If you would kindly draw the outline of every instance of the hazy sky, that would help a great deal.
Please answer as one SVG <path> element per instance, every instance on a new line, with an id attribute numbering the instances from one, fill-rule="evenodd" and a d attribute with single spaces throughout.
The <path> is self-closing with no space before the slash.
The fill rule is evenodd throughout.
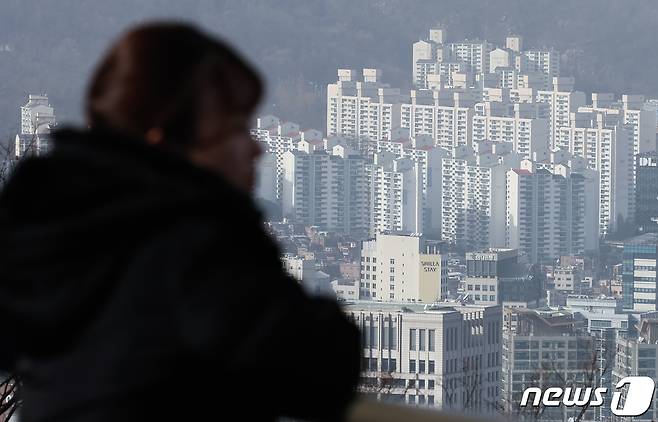
<path id="1" fill-rule="evenodd" d="M 146 19 L 177 18 L 189 20 L 233 42 L 258 67 L 269 82 L 269 96 L 263 108 L 274 111 L 283 119 L 299 121 L 304 127 L 314 126 L 324 130 L 324 86 L 335 80 L 336 67 L 381 67 L 386 81 L 403 88 L 410 84 L 411 43 L 425 34 L 430 25 L 440 21 L 447 29 L 449 39 L 484 37 L 493 42 L 501 42 L 511 31 L 524 36 L 528 46 L 555 46 L 564 53 L 563 73 L 575 73 L 580 89 L 658 95 L 658 4 L 653 0 L 476 0 L 334 0 L 325 2 L 296 0 L 267 1 L 263 0 L 218 1 L 210 0 L 116 0 L 112 1 L 52 0 L 3 0 L 0 4 L 0 46 L 8 44 L 12 51 L 0 53 L 0 112 L 3 116 L 0 132 L 5 139 L 18 129 L 18 110 L 28 93 L 48 93 L 61 121 L 80 121 L 81 100 L 90 70 L 110 41 L 127 26 Z"/>

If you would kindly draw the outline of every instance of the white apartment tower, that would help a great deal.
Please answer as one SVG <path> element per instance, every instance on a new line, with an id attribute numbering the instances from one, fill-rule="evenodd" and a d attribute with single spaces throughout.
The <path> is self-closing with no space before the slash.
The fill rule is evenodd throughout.
<path id="1" fill-rule="evenodd" d="M 39 155 L 48 151 L 51 145 L 51 139 L 50 134 L 52 126 L 56 124 L 54 109 L 50 106 L 47 95 L 29 95 L 27 103 L 21 107 L 21 132 L 16 135 L 14 142 L 15 158 L 18 159 L 31 154 Z"/>
<path id="2" fill-rule="evenodd" d="M 421 169 L 421 165 L 409 158 L 397 158 L 393 152 L 381 152 L 375 154 L 373 164 L 366 164 L 365 171 L 370 189 L 370 220 L 369 229 L 371 236 L 386 232 L 398 232 L 415 233 L 422 232 L 423 226 L 423 187 Z"/>
<path id="3" fill-rule="evenodd" d="M 571 113 L 578 111 L 578 108 L 585 105 L 586 100 L 584 92 L 572 92 L 574 82 L 573 78 L 556 78 L 553 78 L 553 90 L 547 91 L 539 91 L 537 94 L 537 101 L 549 104 L 549 145 L 551 149 L 563 147 L 556 144 L 557 135 L 560 129 L 570 125 L 570 117 Z"/>
<path id="4" fill-rule="evenodd" d="M 631 128 L 633 139 L 633 155 L 646 152 L 652 151 L 656 149 L 656 128 L 658 125 L 656 114 L 654 111 L 645 106 L 644 96 L 638 95 L 624 95 L 616 102 L 613 94 L 597 93 L 593 93 L 593 106 L 580 107 L 578 111 L 585 113 L 600 113 L 605 115 L 609 121 L 627 125 Z"/>
<path id="5" fill-rule="evenodd" d="M 487 115 L 483 116 L 477 115 L 473 117 L 472 136 L 474 142 L 485 141 L 502 142 L 509 143 L 515 151 L 523 158 L 531 158 L 533 153 L 549 149 L 549 123 L 548 119 L 541 118 L 521 117 L 518 114 L 510 117 L 506 116 L 497 116 Z"/>
<path id="6" fill-rule="evenodd" d="M 422 222 L 419 231 L 426 234 L 440 236 L 441 224 L 440 206 L 441 198 L 441 173 L 442 159 L 450 156 L 449 151 L 434 146 L 434 140 L 428 135 L 420 135 L 415 138 L 407 138 L 408 131 L 400 128 L 393 132 L 393 141 L 377 141 L 375 145 L 375 152 L 380 153 L 386 152 L 394 154 L 396 159 L 408 158 L 418 166 L 419 183 L 421 190 Z M 373 195 L 372 200 L 380 204 L 386 203 L 388 199 L 379 196 L 385 191 L 380 190 L 386 185 L 381 185 L 381 179 L 374 178 L 373 188 L 380 191 Z M 389 225 L 385 223 L 381 224 L 381 222 L 374 222 L 373 227 L 380 227 L 371 232 L 371 236 Z M 384 230 L 391 230 L 390 226 Z"/>
<path id="7" fill-rule="evenodd" d="M 475 74 L 487 73 L 490 68 L 489 61 L 489 53 L 493 50 L 493 46 L 485 40 L 469 40 L 467 39 L 460 42 L 451 43 L 447 44 L 448 49 L 454 59 L 467 63 L 469 67 L 469 71 Z"/>
<path id="8" fill-rule="evenodd" d="M 338 69 L 338 82 L 327 86 L 327 136 L 340 135 L 355 139 L 366 137 L 372 139 L 390 139 L 391 130 L 396 127 L 400 117 L 400 91 L 380 82 L 381 71 L 377 69 L 363 69 L 363 81 L 356 81 L 355 70 L 343 69 Z"/>
<path id="9" fill-rule="evenodd" d="M 442 200 L 441 204 L 442 226 L 442 240 L 468 250 L 505 246 L 505 213 L 506 171 L 519 165 L 520 161 L 518 154 L 511 152 L 511 147 L 507 144 L 499 143 L 492 146 L 491 152 L 483 151 L 476 153 L 470 148 L 461 147 L 454 150 L 452 158 L 444 158 L 442 166 Z"/>
<path id="10" fill-rule="evenodd" d="M 50 106 L 48 98 L 46 95 L 31 95 L 28 96 L 28 101 L 25 105 L 21 107 L 21 134 L 41 134 L 50 132 L 50 126 L 56 122 L 55 118 L 54 109 Z"/>
<path id="11" fill-rule="evenodd" d="M 447 149 L 462 145 L 469 146 L 473 143 L 471 133 L 472 121 L 476 99 L 472 93 L 454 92 L 449 90 L 443 91 L 434 91 L 411 91 L 411 101 L 401 105 L 401 115 L 400 126 L 409 129 L 409 136 L 413 138 L 422 135 L 430 135 L 435 142 L 436 146 Z"/>
<path id="12" fill-rule="evenodd" d="M 517 62 L 517 69 L 521 72 L 525 73 L 532 72 L 537 72 L 543 74 L 548 85 L 553 78 L 560 76 L 560 56 L 559 52 L 553 49 L 547 50 L 539 50 L 533 49 L 524 52 Z M 544 89 L 548 90 L 551 86 L 546 86 Z"/>
<path id="13" fill-rule="evenodd" d="M 569 126 L 560 128 L 557 135 L 563 143 L 562 148 L 574 155 L 586 159 L 589 168 L 598 172 L 599 180 L 599 227 L 600 235 L 604 236 L 616 230 L 618 220 L 620 217 L 626 220 L 632 218 L 634 210 L 634 171 L 633 148 L 633 132 L 630 126 L 617 123 L 612 126 L 608 116 L 602 113 L 574 113 Z"/>
<path id="14" fill-rule="evenodd" d="M 574 172 L 565 164 L 538 163 L 527 160 L 522 160 L 520 167 L 507 172 L 506 215 L 506 235 L 507 247 L 517 249 L 532 263 L 549 264 L 562 255 L 580 255 L 595 248 L 598 242 L 596 216 L 598 202 L 591 193 L 596 191 L 596 173 L 583 168 L 583 173 Z"/>
<path id="15" fill-rule="evenodd" d="M 285 152 L 283 158 L 282 208 L 283 216 L 303 225 L 316 225 L 325 230 L 331 230 L 350 234 L 356 237 L 365 237 L 368 233 L 368 191 L 364 159 L 359 155 L 352 153 L 337 145 L 331 151 L 304 149 Z"/>

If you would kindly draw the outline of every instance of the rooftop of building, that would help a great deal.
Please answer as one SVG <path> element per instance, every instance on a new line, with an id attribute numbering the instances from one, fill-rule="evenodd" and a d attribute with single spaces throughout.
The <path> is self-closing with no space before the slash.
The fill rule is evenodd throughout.
<path id="1" fill-rule="evenodd" d="M 348 311 L 381 311 L 392 312 L 415 313 L 443 313 L 473 311 L 482 311 L 485 307 L 483 306 L 452 301 L 446 302 L 427 303 L 401 302 L 380 302 L 369 300 L 356 300 L 342 303 L 343 308 Z"/>
<path id="2" fill-rule="evenodd" d="M 624 245 L 654 245 L 658 244 L 658 233 L 644 233 L 646 234 L 639 235 L 628 239 L 624 241 Z"/>

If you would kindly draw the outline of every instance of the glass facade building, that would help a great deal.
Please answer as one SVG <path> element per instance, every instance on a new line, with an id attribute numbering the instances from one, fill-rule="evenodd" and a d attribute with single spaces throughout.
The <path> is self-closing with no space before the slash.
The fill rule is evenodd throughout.
<path id="1" fill-rule="evenodd" d="M 636 186 L 635 199 L 636 207 L 635 220 L 637 227 L 640 232 L 658 232 L 658 153 L 654 151 L 636 155 Z"/>
<path id="2" fill-rule="evenodd" d="M 658 233 L 645 233 L 645 234 L 635 237 L 625 242 L 623 248 L 622 277 L 622 285 L 623 309 L 639 311 L 656 311 L 656 265 Z"/>

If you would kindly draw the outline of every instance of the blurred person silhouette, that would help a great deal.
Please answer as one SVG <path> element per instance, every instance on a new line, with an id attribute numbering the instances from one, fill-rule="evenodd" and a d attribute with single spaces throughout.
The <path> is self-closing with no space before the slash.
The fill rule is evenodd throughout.
<path id="1" fill-rule="evenodd" d="M 54 132 L 51 152 L 21 160 L 0 195 L 0 319 L 3 323 L 0 368 L 17 374 L 22 381 L 22 421 L 273 420 L 283 416 L 313 420 L 342 420 L 353 397 L 360 367 L 359 332 L 334 301 L 308 297 L 282 267 L 277 246 L 264 229 L 262 217 L 249 194 L 255 179 L 255 163 L 261 152 L 248 130 L 264 87 L 258 74 L 232 48 L 185 23 L 159 22 L 139 26 L 123 35 L 102 59 L 91 80 L 86 101 L 87 129 L 64 128 Z"/>

